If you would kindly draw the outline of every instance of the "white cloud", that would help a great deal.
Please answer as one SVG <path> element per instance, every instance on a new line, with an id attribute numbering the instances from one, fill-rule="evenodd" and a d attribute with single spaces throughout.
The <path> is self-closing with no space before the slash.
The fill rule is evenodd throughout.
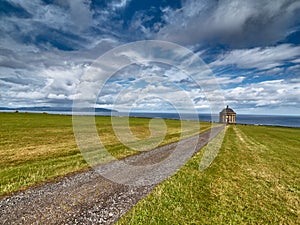
<path id="1" fill-rule="evenodd" d="M 88 28 L 92 25 L 92 13 L 89 8 L 90 6 L 91 1 L 85 0 L 68 0 L 68 2 L 70 6 L 70 13 L 73 24 L 80 30 L 84 30 Z"/>
<path id="2" fill-rule="evenodd" d="M 295 30 L 292 26 L 300 19 L 295 15 L 300 6 L 299 2 L 280 0 L 271 1 L 261 0 L 246 1 L 228 0 L 213 1 L 205 0 L 192 0 L 182 1 L 183 9 L 163 8 L 163 17 L 165 21 L 158 21 L 152 25 L 152 15 L 138 11 L 131 21 L 127 21 L 129 28 L 124 30 L 124 21 L 121 14 L 130 4 L 130 0 L 115 0 L 108 2 L 106 8 L 92 8 L 90 0 L 55 0 L 55 4 L 46 4 L 39 0 L 26 1 L 18 0 L 10 0 L 31 14 L 26 19 L 15 16 L 2 16 L 0 23 L 0 87 L 1 106 L 46 105 L 71 105 L 73 99 L 79 97 L 76 91 L 88 66 L 103 53 L 121 44 L 134 39 L 155 38 L 174 41 L 189 47 L 200 54 L 208 54 L 202 42 L 219 43 L 240 48 L 218 56 L 215 62 L 210 65 L 219 71 L 216 78 L 212 77 L 209 69 L 204 68 L 192 70 L 190 75 L 174 67 L 143 63 L 126 68 L 115 75 L 113 80 L 105 87 L 98 100 L 99 105 L 111 108 L 119 93 L 125 93 L 119 96 L 118 105 L 121 109 L 127 109 L 132 106 L 147 110 L 158 110 L 172 108 L 166 102 L 176 103 L 178 107 L 187 109 L 190 105 L 186 101 L 191 101 L 195 108 L 206 109 L 215 101 L 221 103 L 223 95 L 220 90 L 215 90 L 218 82 L 225 90 L 225 97 L 230 104 L 247 108 L 269 108 L 281 106 L 299 108 L 299 82 L 298 78 L 300 47 L 287 44 L 271 45 Z M 280 80 L 244 85 L 245 80 L 249 73 L 229 75 L 231 71 L 221 70 L 225 66 L 233 64 L 242 69 L 254 68 L 261 71 L 253 73 L 261 78 L 274 73 L 282 75 L 294 72 L 293 79 Z M 95 97 L 99 87 L 98 83 L 85 81 L 90 90 L 82 98 Z M 126 57 L 143 61 L 145 56 L 136 51 L 128 51 Z M 193 60 L 180 58 L 177 64 L 192 65 Z M 180 53 L 173 52 L 170 57 L 176 58 Z M 206 88 L 206 94 L 202 93 L 201 85 Z M 71 48 L 67 51 L 60 50 L 64 48 Z M 92 77 L 89 81 L 98 80 Z M 286 62 L 290 63 L 286 70 Z M 270 47 L 255 47 L 261 45 Z"/>
<path id="3" fill-rule="evenodd" d="M 45 94 L 38 91 L 28 91 L 26 92 L 22 92 L 16 93 L 15 97 L 18 99 L 30 99 L 34 100 L 43 99 L 46 97 Z"/>
<path id="4" fill-rule="evenodd" d="M 291 114 L 298 114 L 300 113 L 298 105 L 300 104 L 300 98 L 299 100 L 300 92 L 300 86 L 299 79 L 293 82 L 282 79 L 278 80 L 264 81 L 259 83 L 246 85 L 224 90 L 225 96 L 226 101 L 231 105 L 238 109 L 245 112 L 246 108 L 247 109 L 263 108 L 265 111 L 273 108 L 275 110 L 279 108 L 291 107 L 295 110 Z M 271 111 L 267 113 L 272 113 Z M 248 112 L 251 113 L 251 111 Z"/>
<path id="5" fill-rule="evenodd" d="M 277 46 L 271 47 L 261 48 L 263 47 L 258 47 L 250 49 L 241 49 L 233 50 L 222 55 L 218 56 L 217 60 L 211 63 L 210 66 L 223 66 L 235 64 L 240 68 L 254 68 L 262 70 L 267 69 L 275 68 L 275 67 L 284 65 L 288 61 L 293 61 L 296 57 L 300 57 L 300 46 L 295 46 L 288 44 L 282 44 Z"/>
<path id="6" fill-rule="evenodd" d="M 49 4 L 45 5 L 39 0 L 24 1 L 20 0 L 11 0 L 16 4 L 21 6 L 33 16 L 33 21 L 37 22 L 41 22 L 56 28 L 66 30 L 68 26 L 72 25 L 73 28 L 77 28 L 81 30 L 91 26 L 92 22 L 92 13 L 90 9 L 91 0 L 70 0 L 62 1 L 60 0 L 54 1 L 58 4 Z"/>
<path id="7" fill-rule="evenodd" d="M 115 10 L 123 8 L 127 6 L 131 1 L 132 0 L 114 0 L 112 1 L 111 1 L 110 5 L 113 10 Z"/>
<path id="8" fill-rule="evenodd" d="M 47 98 L 52 99 L 66 99 L 69 97 L 63 94 L 54 94 L 50 93 L 47 97 Z"/>
<path id="9" fill-rule="evenodd" d="M 242 83 L 245 79 L 247 77 L 241 76 L 233 78 L 229 76 L 221 76 L 223 77 L 219 77 L 215 78 L 217 82 L 221 85 L 237 84 L 238 84 Z"/>
<path id="10" fill-rule="evenodd" d="M 296 59 L 291 61 L 293 63 L 300 63 L 300 58 Z"/>
<path id="11" fill-rule="evenodd" d="M 299 70 L 300 68 L 300 64 L 292 66 L 291 66 L 286 69 L 289 71 Z"/>

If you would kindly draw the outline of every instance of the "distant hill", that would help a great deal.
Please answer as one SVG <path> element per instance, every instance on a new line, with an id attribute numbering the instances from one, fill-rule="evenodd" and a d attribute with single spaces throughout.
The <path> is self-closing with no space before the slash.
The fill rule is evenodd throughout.
<path id="1" fill-rule="evenodd" d="M 14 110 L 23 111 L 30 111 L 55 112 L 71 112 L 72 110 L 72 108 L 66 107 L 50 107 L 44 106 L 46 107 L 22 107 L 14 108 L 4 107 L 0 107 L 0 110 L 9 110 L 16 111 Z M 118 112 L 115 110 L 103 108 L 81 108 L 80 111 L 84 111 L 91 112 L 89 111 L 102 112 Z"/>

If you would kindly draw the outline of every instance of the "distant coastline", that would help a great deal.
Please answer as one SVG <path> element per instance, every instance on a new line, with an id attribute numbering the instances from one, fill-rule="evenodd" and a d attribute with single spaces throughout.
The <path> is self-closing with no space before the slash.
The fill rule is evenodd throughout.
<path id="1" fill-rule="evenodd" d="M 51 107 L 44 106 L 40 107 L 20 107 L 14 108 L 4 107 L 0 107 L 0 111 L 11 111 L 30 112 L 44 112 L 48 113 L 51 112 L 56 112 L 59 114 L 61 114 L 63 112 L 72 112 L 73 110 L 72 108 L 68 107 Z M 89 112 L 93 111 L 94 112 L 118 112 L 115 110 L 104 108 L 87 108 L 89 107 L 80 109 L 80 111 L 84 111 Z"/>
<path id="2" fill-rule="evenodd" d="M 293 127 L 300 128 L 300 116 L 282 115 L 255 115 L 237 114 L 236 120 L 237 124 L 254 125 L 276 126 L 287 127 Z M 69 115 L 73 114 L 71 108 L 58 108 L 53 108 L 50 110 L 46 107 L 35 107 L 34 110 L 30 110 L 30 107 L 18 108 L 16 109 L 0 107 L 0 112 L 15 112 L 17 109 L 19 112 L 38 113 L 60 114 Z M 131 112 L 129 115 L 132 117 L 156 118 L 175 119 L 177 120 L 182 119 L 180 115 L 176 113 L 165 113 L 143 112 Z M 88 114 L 92 112 L 99 116 L 126 116 L 129 114 L 124 112 L 119 112 L 115 110 L 100 108 L 93 109 L 89 108 L 86 112 Z M 218 115 L 203 114 L 199 113 L 197 118 L 201 121 L 214 122 L 218 122 Z M 184 114 L 184 119 L 195 119 L 195 115 L 189 114 Z"/>

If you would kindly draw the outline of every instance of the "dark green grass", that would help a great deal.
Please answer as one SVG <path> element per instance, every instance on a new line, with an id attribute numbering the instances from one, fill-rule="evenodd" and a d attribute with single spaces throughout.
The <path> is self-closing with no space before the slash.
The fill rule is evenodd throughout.
<path id="1" fill-rule="evenodd" d="M 72 117 L 65 115 L 37 114 L 27 113 L 0 113 L 0 195 L 6 194 L 37 184 L 60 177 L 73 172 L 84 170 L 90 168 L 84 159 L 76 144 L 73 131 L 72 122 Z M 137 152 L 123 145 L 115 135 L 111 123 L 111 117 L 95 117 L 98 133 L 103 143 L 112 155 L 117 158 L 121 158 L 138 153 Z M 151 142 L 149 127 L 149 123 L 150 119 L 138 118 L 130 118 L 130 127 L 132 133 L 142 140 L 139 142 L 143 144 L 143 140 Z M 167 127 L 167 132 L 165 138 L 158 144 L 162 145 L 179 140 L 181 132 L 181 125 L 179 120 L 165 120 Z M 184 135 L 187 136 L 195 134 L 200 131 L 193 126 L 196 122 L 189 122 L 190 124 Z M 119 118 L 119 127 L 122 128 L 127 124 L 123 122 L 129 118 Z M 201 131 L 208 129 L 211 125 L 208 123 L 201 123 Z"/>
<path id="2" fill-rule="evenodd" d="M 156 187 L 151 194 L 140 202 L 117 223 L 120 224 L 300 224 L 300 148 L 300 129 L 258 126 L 229 126 L 226 132 L 223 143 L 218 155 L 210 167 L 203 172 L 199 171 L 199 164 L 203 154 L 203 150 L 197 154 L 174 175 Z"/>

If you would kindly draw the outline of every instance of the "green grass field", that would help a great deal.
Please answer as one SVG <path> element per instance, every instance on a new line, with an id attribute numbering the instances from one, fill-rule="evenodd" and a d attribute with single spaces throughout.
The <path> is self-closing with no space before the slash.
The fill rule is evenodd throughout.
<path id="1" fill-rule="evenodd" d="M 7 194 L 27 187 L 33 185 L 42 183 L 70 173 L 83 170 L 89 168 L 81 153 L 77 147 L 74 136 L 71 116 L 63 115 L 38 114 L 26 113 L 0 113 L 0 195 Z M 113 130 L 110 117 L 99 116 L 95 118 L 98 133 L 101 137 L 102 141 L 111 154 L 117 158 L 121 158 L 138 153 L 123 145 L 116 137 Z M 130 118 L 130 124 L 131 132 L 140 139 L 144 139 L 148 141 L 150 135 L 149 126 L 150 119 L 140 118 Z M 165 120 L 167 127 L 167 134 L 160 144 L 162 145 L 179 140 L 181 131 L 181 122 L 177 120 Z M 195 122 L 186 122 L 190 123 L 188 127 L 185 131 L 184 136 L 190 136 L 200 132 L 195 127 Z M 118 129 L 124 128 L 126 118 L 117 118 Z M 209 129 L 210 123 L 201 123 L 201 131 Z M 153 139 L 157 138 L 154 134 Z"/>
<path id="2" fill-rule="evenodd" d="M 223 143 L 218 155 L 209 168 L 203 172 L 199 171 L 199 164 L 203 154 L 203 150 L 197 154 L 174 175 L 156 187 L 151 194 L 141 201 L 118 222 L 118 224 L 244 224 L 300 224 L 300 129 L 294 128 L 283 128 L 277 127 L 232 125 L 227 128 Z M 214 141 L 218 141 L 217 137 Z"/>

